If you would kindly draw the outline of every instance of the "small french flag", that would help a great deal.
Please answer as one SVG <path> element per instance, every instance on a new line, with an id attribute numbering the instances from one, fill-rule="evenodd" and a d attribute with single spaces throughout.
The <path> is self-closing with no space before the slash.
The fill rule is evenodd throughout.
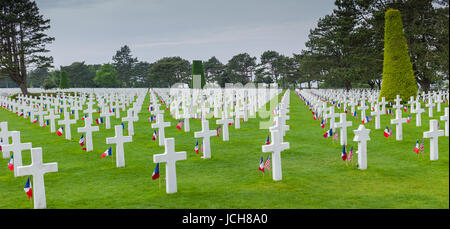
<path id="1" fill-rule="evenodd" d="M 8 167 L 12 172 L 14 168 L 13 156 L 12 154 L 8 163 Z"/>
<path id="2" fill-rule="evenodd" d="M 266 140 L 265 144 L 268 145 L 270 144 L 270 135 L 268 135 L 266 139 Z"/>
<path id="3" fill-rule="evenodd" d="M 103 118 L 97 118 L 96 121 L 97 124 L 102 124 L 103 122 Z"/>
<path id="4" fill-rule="evenodd" d="M 28 177 L 27 181 L 24 187 L 24 190 L 28 196 L 29 199 L 32 198 L 32 188 L 30 180 L 30 177 Z"/>
<path id="5" fill-rule="evenodd" d="M 197 139 L 196 144 L 194 150 L 198 155 L 199 152 L 198 141 Z"/>
<path id="6" fill-rule="evenodd" d="M 112 147 L 110 147 L 99 157 L 103 158 L 107 156 L 111 156 L 112 154 Z"/>
<path id="7" fill-rule="evenodd" d="M 64 130 L 63 126 L 61 126 L 56 133 L 57 133 L 58 136 L 61 136 L 63 132 L 63 128 Z"/>
<path id="8" fill-rule="evenodd" d="M 152 138 L 152 140 L 156 140 L 157 136 L 156 130 L 154 130 Z"/>
<path id="9" fill-rule="evenodd" d="M 325 138 L 333 136 L 333 135 L 331 127 L 323 136 Z"/>
<path id="10" fill-rule="evenodd" d="M 159 163 L 157 163 L 157 164 L 154 171 L 152 175 L 152 180 L 154 180 L 160 177 L 159 168 Z"/>
<path id="11" fill-rule="evenodd" d="M 415 151 L 413 152 L 417 152 L 415 153 L 419 154 L 419 139 L 417 139 L 417 141 L 413 150 Z"/>

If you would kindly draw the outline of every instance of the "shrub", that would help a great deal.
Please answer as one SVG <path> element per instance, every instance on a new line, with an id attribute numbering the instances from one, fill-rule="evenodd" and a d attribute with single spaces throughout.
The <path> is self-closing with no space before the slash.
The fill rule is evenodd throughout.
<path id="1" fill-rule="evenodd" d="M 194 80 L 194 75 L 201 75 L 201 88 L 203 88 L 206 83 L 202 62 L 201 60 L 193 60 L 192 69 L 192 78 L 190 87 L 193 88 Z"/>
<path id="2" fill-rule="evenodd" d="M 399 94 L 403 101 L 407 101 L 411 96 L 416 96 L 418 87 L 417 86 L 412 66 L 408 52 L 408 48 L 404 34 L 403 26 L 400 11 L 393 9 L 387 9 L 385 16 L 384 53 L 382 87 L 381 85 L 380 98 L 384 96 L 387 101 L 393 101 Z"/>

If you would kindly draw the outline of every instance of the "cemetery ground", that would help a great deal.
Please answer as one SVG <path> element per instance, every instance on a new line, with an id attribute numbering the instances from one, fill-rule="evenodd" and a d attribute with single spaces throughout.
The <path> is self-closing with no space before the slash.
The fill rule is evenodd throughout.
<path id="1" fill-rule="evenodd" d="M 340 157 L 342 149 L 338 141 L 323 136 L 329 125 L 322 130 L 319 121 L 313 120 L 311 113 L 292 89 L 289 112 L 290 120 L 286 121 L 290 128 L 283 141 L 290 143 L 290 149 L 281 152 L 283 180 L 274 182 L 269 170 L 264 174 L 258 170 L 260 156 L 267 158 L 268 153 L 262 153 L 261 148 L 265 143 L 269 130 L 259 128 L 261 118 L 249 118 L 248 122 L 241 123 L 241 128 L 237 130 L 230 125 L 230 140 L 224 143 L 221 138 L 211 137 L 212 159 L 202 159 L 201 155 L 194 152 L 195 143 L 194 132 L 202 130 L 200 119 L 190 119 L 190 132 L 185 132 L 176 128 L 177 121 L 166 110 L 164 120 L 172 123 L 166 130 L 166 138 L 175 138 L 175 151 L 187 151 L 187 160 L 176 162 L 178 193 L 165 194 L 165 164 L 160 164 L 161 179 L 151 180 L 155 164 L 152 155 L 164 153 L 164 148 L 152 140 L 153 129 L 147 120 L 150 115 L 148 111 L 149 95 L 145 99 L 138 121 L 134 123 L 133 142 L 124 144 L 126 167 L 116 168 L 114 145 L 107 145 L 104 138 L 115 136 L 113 126 L 120 125 L 121 121 L 111 117 L 111 129 L 106 130 L 104 124 L 100 124 L 100 132 L 93 132 L 94 152 L 84 152 L 78 142 L 81 136 L 75 129 L 84 125 L 81 119 L 72 127 L 72 140 L 68 141 L 62 136 L 50 132 L 49 127 L 41 127 L 0 107 L 0 121 L 8 121 L 9 129 L 21 131 L 21 142 L 32 142 L 33 147 L 42 147 L 44 162 L 58 162 L 58 172 L 45 174 L 47 209 L 148 209 L 171 208 L 194 209 L 200 208 L 213 209 L 231 208 L 236 209 L 322 209 L 401 209 L 405 208 L 422 209 L 436 208 L 449 209 L 449 137 L 439 137 L 439 160 L 429 161 L 429 139 L 425 139 L 425 156 L 418 158 L 413 149 L 417 139 L 423 139 L 423 132 L 429 130 L 429 116 L 424 112 L 421 127 L 416 127 L 414 113 L 410 123 L 403 126 L 403 141 L 395 141 L 395 135 L 385 139 L 383 132 L 386 125 L 395 129 L 389 122 L 390 116 L 381 115 L 381 129 L 375 130 L 373 121 L 364 125 L 371 130 L 367 147 L 368 169 L 363 171 L 356 168 L 357 158 L 355 153 L 349 167 Z M 0 209 L 33 209 L 33 204 L 22 189 L 28 177 L 15 177 L 7 167 L 8 159 L 0 159 Z M 348 114 L 347 119 L 353 121 L 353 126 L 348 129 L 348 149 L 353 145 L 356 151 L 357 144 L 353 140 L 353 132 L 362 122 Z M 31 164 L 30 151 L 22 151 L 23 165 Z M 100 158 L 101 154 L 111 146 L 113 150 L 113 157 Z M 210 129 L 217 128 L 215 121 L 210 121 Z M 433 120 L 444 114 L 435 111 Z M 93 113 L 93 120 L 99 117 L 99 113 Z M 409 109 L 403 116 L 410 114 Z M 342 108 L 335 111 L 342 113 Z M 126 116 L 122 110 L 121 117 Z M 443 122 L 439 120 L 442 130 Z"/>

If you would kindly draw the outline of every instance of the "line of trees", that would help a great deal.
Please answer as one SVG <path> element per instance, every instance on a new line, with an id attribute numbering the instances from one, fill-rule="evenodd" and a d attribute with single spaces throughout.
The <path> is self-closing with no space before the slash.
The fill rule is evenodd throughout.
<path id="1" fill-rule="evenodd" d="M 214 56 L 203 62 L 206 81 L 218 83 L 222 87 L 227 83 L 277 83 L 283 87 L 305 85 L 311 87 L 316 84 L 322 87 L 342 87 L 349 89 L 356 86 L 381 87 L 384 40 L 384 15 L 387 9 L 391 8 L 400 10 L 404 27 L 405 35 L 416 81 L 424 91 L 428 91 L 435 84 L 441 84 L 449 79 L 449 0 L 335 0 L 335 10 L 319 19 L 315 28 L 310 30 L 305 50 L 301 50 L 289 57 L 272 50 L 265 51 L 258 58 L 247 53 L 241 53 L 234 56 L 226 63 L 222 63 Z M 141 61 L 132 56 L 130 48 L 126 45 L 117 50 L 110 63 L 89 65 L 82 61 L 55 69 L 51 66 L 52 58 L 44 55 L 47 51 L 44 46 L 55 40 L 44 33 L 49 27 L 49 20 L 44 20 L 33 0 L 5 0 L 0 2 L 0 84 L 19 86 L 25 94 L 28 86 L 51 88 L 60 85 L 72 87 L 167 87 L 179 82 L 189 84 L 191 80 L 191 62 L 180 57 L 164 57 L 152 63 Z M 10 80 L 5 79 L 6 75 Z"/>

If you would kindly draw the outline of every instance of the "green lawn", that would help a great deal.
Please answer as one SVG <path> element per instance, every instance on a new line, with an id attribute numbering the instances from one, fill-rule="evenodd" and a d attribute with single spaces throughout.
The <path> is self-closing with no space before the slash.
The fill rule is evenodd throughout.
<path id="1" fill-rule="evenodd" d="M 135 135 L 132 143 L 125 143 L 126 168 L 116 168 L 110 157 L 100 158 L 101 154 L 111 145 L 106 145 L 105 138 L 114 136 L 114 126 L 122 122 L 112 117 L 112 129 L 106 130 L 103 123 L 99 131 L 93 134 L 94 152 L 83 152 L 78 142 L 81 135 L 76 132 L 76 127 L 82 126 L 83 120 L 72 126 L 72 142 L 49 132 L 50 127 L 41 127 L 0 107 L 0 121 L 8 121 L 10 130 L 21 131 L 22 142 L 32 142 L 34 147 L 43 147 L 44 162 L 58 162 L 58 172 L 45 174 L 47 208 L 56 209 L 89 208 L 97 209 L 148 208 L 282 208 L 304 209 L 317 208 L 337 209 L 396 208 L 449 208 L 449 137 L 439 137 L 439 161 L 429 161 L 429 140 L 425 139 L 425 159 L 418 159 L 413 149 L 417 137 L 422 138 L 422 132 L 429 129 L 428 113 L 422 113 L 422 127 L 415 127 L 415 114 L 410 124 L 404 124 L 404 141 L 396 141 L 394 136 L 387 140 L 383 135 L 383 130 L 390 120 L 383 114 L 380 130 L 374 130 L 374 122 L 365 125 L 371 130 L 368 146 L 368 169 L 364 171 L 358 170 L 355 165 L 347 167 L 340 157 L 342 147 L 330 138 L 326 139 L 322 137 L 326 129 L 320 128 L 319 121 L 313 121 L 311 112 L 291 90 L 290 118 L 287 122 L 291 130 L 286 133 L 285 141 L 290 142 L 290 149 L 282 152 L 282 163 L 283 181 L 273 182 L 270 172 L 263 175 L 258 169 L 260 156 L 268 157 L 261 150 L 269 131 L 259 129 L 260 118 L 249 119 L 238 131 L 230 127 L 230 142 L 225 142 L 214 136 L 211 141 L 212 159 L 203 159 L 194 152 L 195 141 L 193 132 L 201 130 L 200 120 L 191 120 L 191 132 L 186 133 L 175 128 L 177 121 L 166 111 L 165 120 L 171 120 L 172 126 L 166 129 L 166 137 L 174 137 L 176 151 L 187 151 L 187 160 L 177 162 L 178 193 L 166 195 L 164 179 L 152 180 L 151 176 L 154 169 L 153 155 L 163 153 L 164 149 L 151 140 L 153 130 L 147 121 L 149 96 L 145 99 L 139 121 L 135 125 Z M 15 177 L 7 167 L 8 159 L 0 159 L 0 208 L 33 208 L 33 204 L 23 190 L 27 177 Z M 361 123 L 349 115 L 348 119 L 354 122 L 348 133 L 349 144 L 357 146 L 353 141 L 353 131 Z M 30 165 L 30 151 L 23 151 L 23 165 Z M 160 171 L 163 179 L 166 165 L 161 164 Z M 216 128 L 215 121 L 210 121 L 210 129 Z M 444 112 L 435 113 L 435 119 Z"/>

